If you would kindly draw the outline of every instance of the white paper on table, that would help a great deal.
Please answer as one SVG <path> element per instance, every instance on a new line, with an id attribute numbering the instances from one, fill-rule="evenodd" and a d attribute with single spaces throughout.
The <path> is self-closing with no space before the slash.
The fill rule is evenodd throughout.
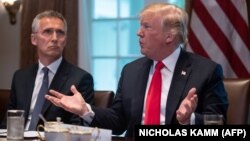
<path id="1" fill-rule="evenodd" d="M 7 135 L 7 129 L 0 129 L 0 137 L 6 137 Z"/>
<path id="2" fill-rule="evenodd" d="M 36 131 L 25 131 L 24 134 L 24 138 L 35 138 L 39 137 L 38 132 Z M 7 129 L 0 129 L 0 137 L 6 137 L 7 135 Z M 44 132 L 40 132 L 40 134 L 43 138 L 44 136 Z"/>
<path id="3" fill-rule="evenodd" d="M 89 127 L 83 126 L 79 126 L 68 124 L 62 124 L 64 127 L 70 129 L 68 130 L 72 129 L 76 129 L 77 128 L 79 130 L 84 130 L 89 131 L 89 130 L 93 131 L 92 136 L 92 138 L 96 138 L 97 137 L 97 139 L 96 141 L 111 141 L 112 137 L 112 130 L 99 128 Z M 98 138 L 97 136 L 98 134 L 97 130 L 99 130 L 99 134 Z"/>

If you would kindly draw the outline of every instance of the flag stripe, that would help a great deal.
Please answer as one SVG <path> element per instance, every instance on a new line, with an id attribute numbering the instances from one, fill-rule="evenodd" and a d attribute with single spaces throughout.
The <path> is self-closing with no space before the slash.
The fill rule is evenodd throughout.
<path id="1" fill-rule="evenodd" d="M 242 17 L 231 1 L 227 0 L 217 0 L 218 3 L 223 10 L 225 14 L 226 14 L 230 21 L 241 37 L 243 41 L 246 45 L 246 46 L 250 52 L 249 39 L 248 28 L 247 24 Z M 237 21 L 235 21 L 235 17 L 237 17 Z"/>
<path id="2" fill-rule="evenodd" d="M 209 56 L 206 52 L 202 47 L 202 46 L 196 37 L 192 30 L 193 29 L 190 29 L 189 34 L 190 34 L 189 43 L 195 46 L 192 48 L 193 51 L 205 57 L 209 58 Z"/>
<path id="3" fill-rule="evenodd" d="M 206 8 L 200 0 L 196 1 L 195 6 L 194 4 L 195 9 L 194 9 L 196 13 L 203 23 L 208 32 L 212 35 L 211 36 L 218 45 L 218 46 L 224 54 L 229 61 L 232 67 L 238 76 L 244 74 L 242 75 L 247 75 L 248 73 L 245 67 L 242 63 L 238 56 L 235 53 L 231 45 L 227 39 L 224 35 L 224 34 L 214 21 L 210 14 L 208 12 Z"/>
<path id="4" fill-rule="evenodd" d="M 238 10 L 241 16 L 244 20 L 245 23 L 246 21 L 247 27 L 249 25 L 248 21 L 248 17 L 247 10 L 246 1 L 244 0 L 231 0 L 232 4 L 237 8 L 235 9 L 240 9 Z"/>
<path id="5" fill-rule="evenodd" d="M 209 58 L 221 64 L 225 75 L 225 77 L 250 77 L 250 49 L 249 45 L 250 43 L 249 38 L 247 17 L 246 8 L 246 2 L 243 0 L 234 1 L 228 0 L 218 0 L 214 1 L 202 0 L 193 0 L 193 8 L 190 26 L 189 31 L 189 42 L 186 49 L 201 55 Z"/>
<path id="6" fill-rule="evenodd" d="M 249 73 L 250 69 L 249 61 L 250 59 L 250 53 L 248 49 L 244 43 L 242 39 L 230 21 L 227 16 L 220 7 L 221 6 L 206 6 L 207 10 L 216 23 L 217 25 L 222 31 L 230 43 L 232 47 L 236 54 L 239 58 L 248 71 Z M 215 1 L 210 1 L 209 4 L 212 5 L 217 5 L 219 4 Z M 237 20 L 236 18 L 235 20 Z"/>
<path id="7" fill-rule="evenodd" d="M 215 43 L 210 35 L 204 27 L 202 23 L 198 17 L 197 16 L 195 12 L 194 12 L 192 16 L 192 21 L 190 25 L 192 30 L 193 29 L 195 30 L 195 33 L 195 34 L 193 33 L 197 39 L 200 44 L 201 44 L 200 48 L 202 48 L 207 53 L 209 57 L 207 58 L 212 58 L 214 61 L 219 63 L 222 62 L 221 65 L 223 67 L 224 75 L 233 78 L 237 77 L 230 65 L 228 61 L 224 55 L 220 50 L 217 44 Z M 193 52 L 195 52 L 201 55 L 200 53 L 192 50 L 193 49 L 189 47 L 192 42 L 198 42 L 196 41 L 192 41 L 193 39 L 192 34 L 189 34 L 189 42 L 190 44 L 187 44 L 187 50 Z M 196 47 L 194 44 L 192 47 Z M 200 30 L 196 30 L 194 29 L 198 29 Z M 208 46 L 203 46 L 206 45 Z M 205 57 L 207 57 L 206 55 Z"/>

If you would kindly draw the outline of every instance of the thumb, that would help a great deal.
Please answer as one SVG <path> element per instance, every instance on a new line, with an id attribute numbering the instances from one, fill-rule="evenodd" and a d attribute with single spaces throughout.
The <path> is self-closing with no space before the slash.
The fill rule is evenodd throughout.
<path id="1" fill-rule="evenodd" d="M 79 93 L 75 86 L 76 85 L 72 85 L 71 87 L 71 91 L 73 94 L 74 95 L 78 93 Z"/>
<path id="2" fill-rule="evenodd" d="M 194 87 L 190 89 L 187 96 L 188 99 L 192 98 L 196 93 L 196 87 L 195 89 Z"/>

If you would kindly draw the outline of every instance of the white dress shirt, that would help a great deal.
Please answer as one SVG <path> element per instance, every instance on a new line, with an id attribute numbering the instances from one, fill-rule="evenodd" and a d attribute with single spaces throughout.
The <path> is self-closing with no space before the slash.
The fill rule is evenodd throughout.
<path id="1" fill-rule="evenodd" d="M 28 130 L 30 124 L 32 112 L 33 112 L 37 99 L 40 88 L 42 84 L 44 74 L 42 70 L 43 67 L 45 67 L 40 61 L 39 59 L 38 64 L 39 65 L 35 81 L 35 83 L 32 95 L 31 104 L 28 118 L 27 123 L 25 127 L 25 130 Z M 49 78 L 49 87 L 51 83 L 58 68 L 61 63 L 62 59 L 62 57 L 61 57 L 55 61 L 47 66 L 47 67 L 49 70 L 48 74 Z"/>
<path id="2" fill-rule="evenodd" d="M 173 75 L 176 63 L 179 57 L 181 48 L 179 46 L 173 53 L 166 58 L 162 60 L 165 66 L 162 70 L 161 68 L 162 82 L 161 98 L 161 102 L 160 119 L 160 124 L 163 125 L 165 124 L 165 116 L 167 101 L 169 90 Z M 154 61 L 154 62 L 150 69 L 147 85 L 145 97 L 144 102 L 145 103 L 146 101 L 149 88 L 152 78 L 153 74 L 155 70 L 155 66 L 157 63 L 157 61 Z M 145 110 L 146 104 L 144 104 L 142 119 L 142 124 L 144 124 L 145 112 Z"/>

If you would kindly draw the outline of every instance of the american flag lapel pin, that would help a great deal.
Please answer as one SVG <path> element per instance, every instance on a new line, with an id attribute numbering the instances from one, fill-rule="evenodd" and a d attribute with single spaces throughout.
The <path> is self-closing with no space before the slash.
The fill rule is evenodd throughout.
<path id="1" fill-rule="evenodd" d="M 181 74 L 181 75 L 185 76 L 186 75 L 186 71 L 183 71 L 182 69 Z"/>

